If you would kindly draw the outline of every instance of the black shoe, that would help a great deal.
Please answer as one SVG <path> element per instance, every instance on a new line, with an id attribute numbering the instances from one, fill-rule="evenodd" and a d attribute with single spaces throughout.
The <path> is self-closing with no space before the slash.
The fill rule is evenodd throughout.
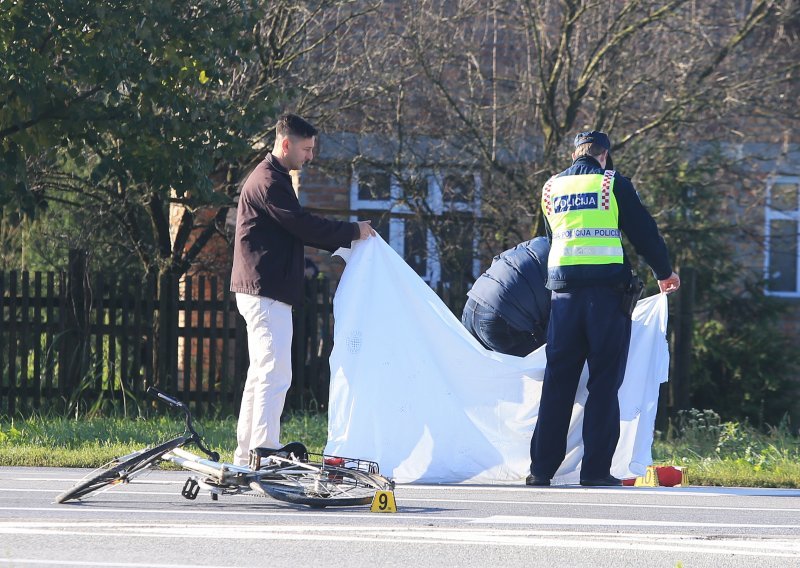
<path id="1" fill-rule="evenodd" d="M 536 476 L 531 474 L 526 479 L 526 486 L 550 486 L 550 478 Z"/>
<path id="2" fill-rule="evenodd" d="M 622 481 L 619 479 L 614 477 L 610 475 L 600 478 L 580 479 L 580 485 L 584 486 L 599 487 L 609 487 L 622 486 Z"/>

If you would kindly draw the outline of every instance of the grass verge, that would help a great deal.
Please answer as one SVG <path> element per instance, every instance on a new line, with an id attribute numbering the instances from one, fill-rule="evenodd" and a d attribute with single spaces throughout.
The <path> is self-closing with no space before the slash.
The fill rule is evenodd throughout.
<path id="1" fill-rule="evenodd" d="M 114 458 L 163 441 L 183 432 L 183 421 L 162 416 L 145 420 L 141 419 L 101 418 L 82 420 L 34 417 L 16 421 L 0 420 L 0 465 L 9 466 L 96 467 Z M 327 423 L 325 415 L 309 413 L 295 413 L 284 418 L 282 427 L 283 439 L 287 441 L 297 440 L 303 442 L 311 452 L 322 452 L 327 436 Z M 231 462 L 235 445 L 236 420 L 232 418 L 196 421 L 195 427 L 211 449 L 219 452 L 224 461 Z"/>
<path id="2" fill-rule="evenodd" d="M 787 422 L 763 431 L 744 423 L 722 422 L 714 412 L 693 410 L 681 415 L 667 435 L 657 435 L 653 448 L 654 464 L 687 466 L 691 485 L 800 488 L 800 438 L 791 432 Z M 113 458 L 157 443 L 182 432 L 183 424 L 178 419 L 163 417 L 140 419 L 101 418 L 86 420 L 34 417 L 23 420 L 0 420 L 0 465 L 9 466 L 97 467 Z M 322 452 L 327 436 L 327 419 L 325 415 L 305 412 L 284 417 L 282 435 L 284 441 L 301 441 L 313 452 Z M 198 421 L 200 432 L 209 446 L 220 453 L 224 461 L 231 461 L 235 443 L 236 422 L 234 418 Z"/>

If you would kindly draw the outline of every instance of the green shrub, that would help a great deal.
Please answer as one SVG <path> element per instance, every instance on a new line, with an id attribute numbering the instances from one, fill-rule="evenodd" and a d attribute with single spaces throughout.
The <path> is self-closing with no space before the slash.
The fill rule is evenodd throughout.
<path id="1" fill-rule="evenodd" d="M 692 404 L 699 407 L 714 407 L 725 419 L 736 420 L 748 419 L 762 426 L 796 409 L 797 376 L 800 369 L 800 353 L 793 344 L 793 340 L 780 332 L 777 322 L 783 309 L 783 300 L 764 296 L 755 284 L 739 292 L 721 292 L 709 301 L 708 318 L 695 324 L 694 355 L 690 387 Z"/>

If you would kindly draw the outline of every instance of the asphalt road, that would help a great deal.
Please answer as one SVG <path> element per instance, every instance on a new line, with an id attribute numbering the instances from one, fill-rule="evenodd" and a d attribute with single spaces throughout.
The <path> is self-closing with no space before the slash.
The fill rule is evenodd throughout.
<path id="1" fill-rule="evenodd" d="M 370 513 L 368 507 L 316 510 L 263 498 L 225 495 L 215 502 L 202 495 L 195 501 L 184 500 L 178 492 L 187 474 L 159 471 L 78 503 L 54 505 L 53 498 L 83 476 L 85 470 L 2 467 L 0 471 L 0 566 L 204 567 L 323 566 L 447 566 L 692 567 L 800 567 L 800 490 L 713 488 L 626 488 L 594 489 L 578 487 L 528 488 L 524 486 L 406 485 L 396 487 L 397 513 Z"/>

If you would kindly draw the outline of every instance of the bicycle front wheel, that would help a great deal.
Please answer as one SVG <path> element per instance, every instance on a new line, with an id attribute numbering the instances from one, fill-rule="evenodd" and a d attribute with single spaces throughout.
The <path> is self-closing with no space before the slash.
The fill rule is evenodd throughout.
<path id="1" fill-rule="evenodd" d="M 103 488 L 109 488 L 120 483 L 128 483 L 131 479 L 152 466 L 166 453 L 186 443 L 187 437 L 181 436 L 152 448 L 146 448 L 125 456 L 115 459 L 96 470 L 92 472 L 70 489 L 56 497 L 56 502 L 61 503 L 80 498 Z"/>
<path id="2" fill-rule="evenodd" d="M 257 489 L 278 500 L 320 508 L 331 506 L 357 506 L 371 503 L 377 491 L 393 489 L 393 483 L 379 474 L 370 474 L 342 467 L 328 466 L 314 469 L 282 468 L 267 478 L 253 482 Z"/>

